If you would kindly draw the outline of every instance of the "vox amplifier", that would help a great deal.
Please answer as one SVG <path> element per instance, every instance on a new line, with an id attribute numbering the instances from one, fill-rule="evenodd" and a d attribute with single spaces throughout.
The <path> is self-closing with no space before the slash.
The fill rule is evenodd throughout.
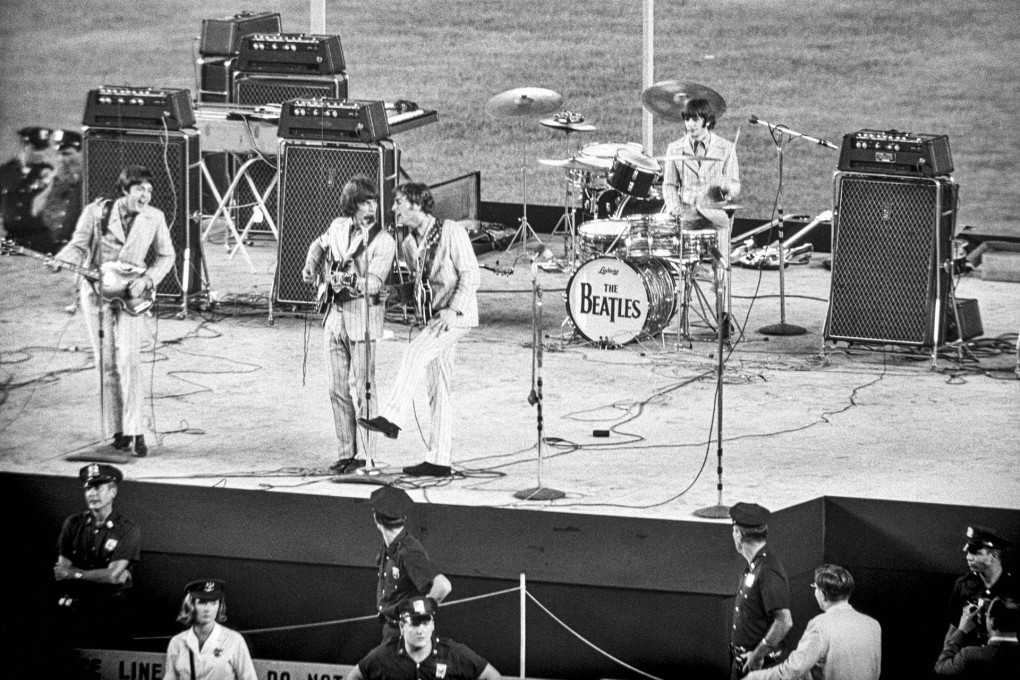
<path id="1" fill-rule="evenodd" d="M 194 127 L 195 121 L 190 91 L 186 89 L 119 86 L 104 86 L 88 93 L 82 125 L 93 127 L 160 129 L 177 130 Z"/>
<path id="2" fill-rule="evenodd" d="M 932 177 L 949 175 L 953 169 L 948 137 L 944 135 L 916 134 L 894 130 L 884 131 L 866 129 L 844 135 L 838 166 L 839 171 L 922 177 Z"/>
<path id="3" fill-rule="evenodd" d="M 330 99 L 302 99 L 289 100 L 282 105 L 278 136 L 282 138 L 299 139 L 311 139 L 323 141 L 349 141 L 374 142 L 390 137 L 390 132 L 385 103 L 381 101 Z"/>
<path id="4" fill-rule="evenodd" d="M 203 56 L 232 56 L 238 53 L 242 37 L 254 33 L 280 33 L 282 29 L 281 15 L 276 12 L 262 12 L 256 13 L 245 11 L 230 17 L 203 20 L 199 53 Z"/>
<path id="5" fill-rule="evenodd" d="M 261 33 L 244 36 L 241 41 L 237 70 L 244 72 L 291 73 L 328 75 L 342 73 L 346 70 L 342 46 L 339 36 L 333 35 L 316 35 L 281 33 L 270 34 Z"/>

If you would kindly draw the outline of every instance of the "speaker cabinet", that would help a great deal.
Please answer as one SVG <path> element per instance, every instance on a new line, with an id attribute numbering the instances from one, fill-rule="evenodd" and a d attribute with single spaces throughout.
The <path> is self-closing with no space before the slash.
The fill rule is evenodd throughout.
<path id="1" fill-rule="evenodd" d="M 256 106 L 270 104 L 281 104 L 285 101 L 297 98 L 348 98 L 347 78 L 345 74 L 321 76 L 316 75 L 298 76 L 237 72 L 234 77 L 233 90 L 233 103 Z M 247 224 L 252 214 L 255 198 L 248 183 L 242 180 L 235 192 L 235 199 L 238 206 L 237 223 L 241 229 Z M 276 174 L 276 166 L 267 162 L 255 164 L 249 169 L 249 173 L 260 193 L 264 193 Z M 274 188 L 265 201 L 266 208 L 274 215 L 278 210 L 278 188 Z M 255 222 L 249 234 L 265 236 L 271 233 L 265 222 Z M 230 173 L 232 177 L 236 169 Z"/>
<path id="2" fill-rule="evenodd" d="M 86 204 L 100 197 L 117 197 L 120 193 L 115 183 L 125 166 L 140 165 L 149 169 L 153 176 L 153 196 L 151 204 L 165 214 L 176 256 L 175 267 L 157 287 L 157 295 L 180 297 L 186 280 L 188 294 L 192 295 L 200 291 L 205 273 L 201 240 L 201 226 L 198 218 L 201 214 L 201 182 L 199 136 L 195 130 L 187 129 L 166 132 L 91 128 L 86 128 L 83 138 L 83 197 Z"/>
<path id="3" fill-rule="evenodd" d="M 381 218 L 385 221 L 391 213 L 399 159 L 395 145 L 389 139 L 371 144 L 362 144 L 283 142 L 280 159 L 279 244 L 274 290 L 274 300 L 281 303 L 308 304 L 315 300 L 315 287 L 302 281 L 301 275 L 309 245 L 340 215 L 340 197 L 343 186 L 352 177 L 359 174 L 365 175 L 377 183 L 380 197 Z"/>
<path id="4" fill-rule="evenodd" d="M 935 347 L 944 343 L 950 277 L 951 239 L 954 230 L 958 187 L 950 178 L 909 178 L 836 172 L 834 182 L 833 250 L 830 301 L 825 330 L 826 340 Z"/>

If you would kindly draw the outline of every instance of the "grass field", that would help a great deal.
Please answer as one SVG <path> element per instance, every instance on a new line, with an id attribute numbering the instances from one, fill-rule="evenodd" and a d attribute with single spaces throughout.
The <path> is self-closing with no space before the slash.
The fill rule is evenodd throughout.
<path id="1" fill-rule="evenodd" d="M 1014 0 L 860 0 L 660 0 L 656 3 L 655 80 L 675 79 L 706 84 L 725 96 L 729 108 L 717 129 L 732 140 L 739 128 L 743 217 L 769 217 L 778 180 L 776 149 L 765 129 L 746 122 L 750 114 L 838 144 L 844 133 L 867 127 L 949 135 L 961 194 L 960 226 L 1004 228 L 1020 235 L 1016 206 L 1020 190 L 1020 136 L 1016 106 L 1020 98 L 1020 5 Z M 439 111 L 442 122 L 395 138 L 404 152 L 406 170 L 416 179 L 433 182 L 481 170 L 483 200 L 521 202 L 524 143 L 531 203 L 560 204 L 563 193 L 562 173 L 537 164 L 536 158 L 562 158 L 589 142 L 641 141 L 641 0 L 623 0 L 582 3 L 564 0 L 378 0 L 363 2 L 330 0 L 327 4 L 327 32 L 342 36 L 353 98 L 409 99 Z M 0 11 L 0 156 L 7 157 L 17 148 L 16 129 L 29 123 L 72 128 L 80 122 L 86 91 L 105 83 L 195 87 L 194 58 L 202 19 L 226 16 L 245 9 L 280 11 L 286 32 L 308 30 L 308 3 L 304 0 L 169 0 L 149 4 L 119 0 L 5 0 Z M 784 202 L 786 213 L 816 213 L 830 207 L 837 152 L 798 139 L 785 147 Z M 551 88 L 565 97 L 565 108 L 582 113 L 599 131 L 569 139 L 528 119 L 492 119 L 484 113 L 485 101 L 501 91 L 524 86 Z M 656 123 L 655 153 L 681 133 L 678 124 Z"/>

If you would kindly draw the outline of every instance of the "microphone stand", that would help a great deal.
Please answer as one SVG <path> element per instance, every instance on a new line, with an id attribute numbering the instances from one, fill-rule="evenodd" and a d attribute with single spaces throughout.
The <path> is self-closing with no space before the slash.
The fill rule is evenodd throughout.
<path id="1" fill-rule="evenodd" d="M 537 256 L 531 260 L 533 290 L 532 309 L 532 389 L 528 397 L 529 404 L 536 407 L 537 431 L 537 486 L 515 492 L 514 497 L 523 500 L 535 500 L 540 501 L 553 500 L 565 497 L 565 492 L 543 486 L 542 479 L 543 449 L 543 414 L 542 410 L 543 392 L 542 369 L 543 348 L 542 333 L 542 292 L 538 280 Z"/>
<path id="2" fill-rule="evenodd" d="M 792 137 L 801 137 L 832 148 L 837 148 L 835 144 L 790 130 L 783 125 L 775 125 L 752 115 L 748 120 L 753 124 L 765 125 L 770 131 L 777 147 L 779 182 L 777 197 L 778 258 L 780 285 L 780 323 L 766 326 L 759 328 L 757 332 L 765 335 L 784 336 L 793 336 L 808 333 L 806 328 L 786 322 L 785 299 L 785 274 L 786 262 L 784 238 L 784 217 L 782 201 L 783 191 L 784 149 L 785 135 Z"/>
<path id="3" fill-rule="evenodd" d="M 723 373 L 725 364 L 724 353 L 724 331 L 722 323 L 719 323 L 717 332 L 718 338 L 717 350 L 718 354 L 717 367 L 716 423 L 717 437 L 717 504 L 698 509 L 692 513 L 697 517 L 715 519 L 729 519 L 731 514 L 728 506 L 723 504 L 723 468 L 722 464 L 723 450 Z M 716 278 L 716 309 L 717 317 L 721 320 L 724 309 L 722 286 L 722 279 L 725 274 L 725 270 L 722 255 L 717 249 L 712 248 L 714 274 Z"/>
<path id="4" fill-rule="evenodd" d="M 372 397 L 371 388 L 372 360 L 373 362 L 370 327 L 369 262 L 368 248 L 369 244 L 369 230 L 367 225 L 362 224 L 362 237 L 364 245 L 363 255 L 365 324 L 364 338 L 365 350 L 365 410 L 366 418 L 374 417 L 371 410 Z M 375 469 L 375 463 L 372 449 L 373 437 L 371 430 L 366 430 L 366 462 L 365 469 L 367 474 L 371 474 Z"/>

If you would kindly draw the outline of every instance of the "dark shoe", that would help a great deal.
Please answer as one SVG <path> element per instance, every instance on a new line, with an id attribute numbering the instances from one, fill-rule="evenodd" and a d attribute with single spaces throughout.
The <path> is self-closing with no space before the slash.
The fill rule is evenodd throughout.
<path id="1" fill-rule="evenodd" d="M 388 438 L 395 439 L 399 436 L 400 427 L 394 424 L 382 416 L 377 416 L 370 419 L 359 418 L 358 423 L 367 429 L 373 431 L 380 432 Z"/>
<path id="2" fill-rule="evenodd" d="M 352 457 L 341 459 L 332 464 L 329 469 L 333 474 L 350 474 L 361 468 L 365 467 L 366 463 L 365 460 Z"/>
<path id="3" fill-rule="evenodd" d="M 145 442 L 143 435 L 138 435 L 134 437 L 134 453 L 136 457 L 145 457 L 148 452 L 148 448 Z"/>
<path id="4" fill-rule="evenodd" d="M 435 477 L 448 477 L 452 476 L 452 467 L 436 465 L 428 462 L 424 462 L 415 466 L 404 467 L 402 471 L 406 475 L 420 477 L 428 476 Z"/>
<path id="5" fill-rule="evenodd" d="M 114 434 L 112 445 L 113 448 L 119 450 L 125 450 L 132 444 L 132 436 L 125 436 L 123 433 L 119 432 Z"/>

